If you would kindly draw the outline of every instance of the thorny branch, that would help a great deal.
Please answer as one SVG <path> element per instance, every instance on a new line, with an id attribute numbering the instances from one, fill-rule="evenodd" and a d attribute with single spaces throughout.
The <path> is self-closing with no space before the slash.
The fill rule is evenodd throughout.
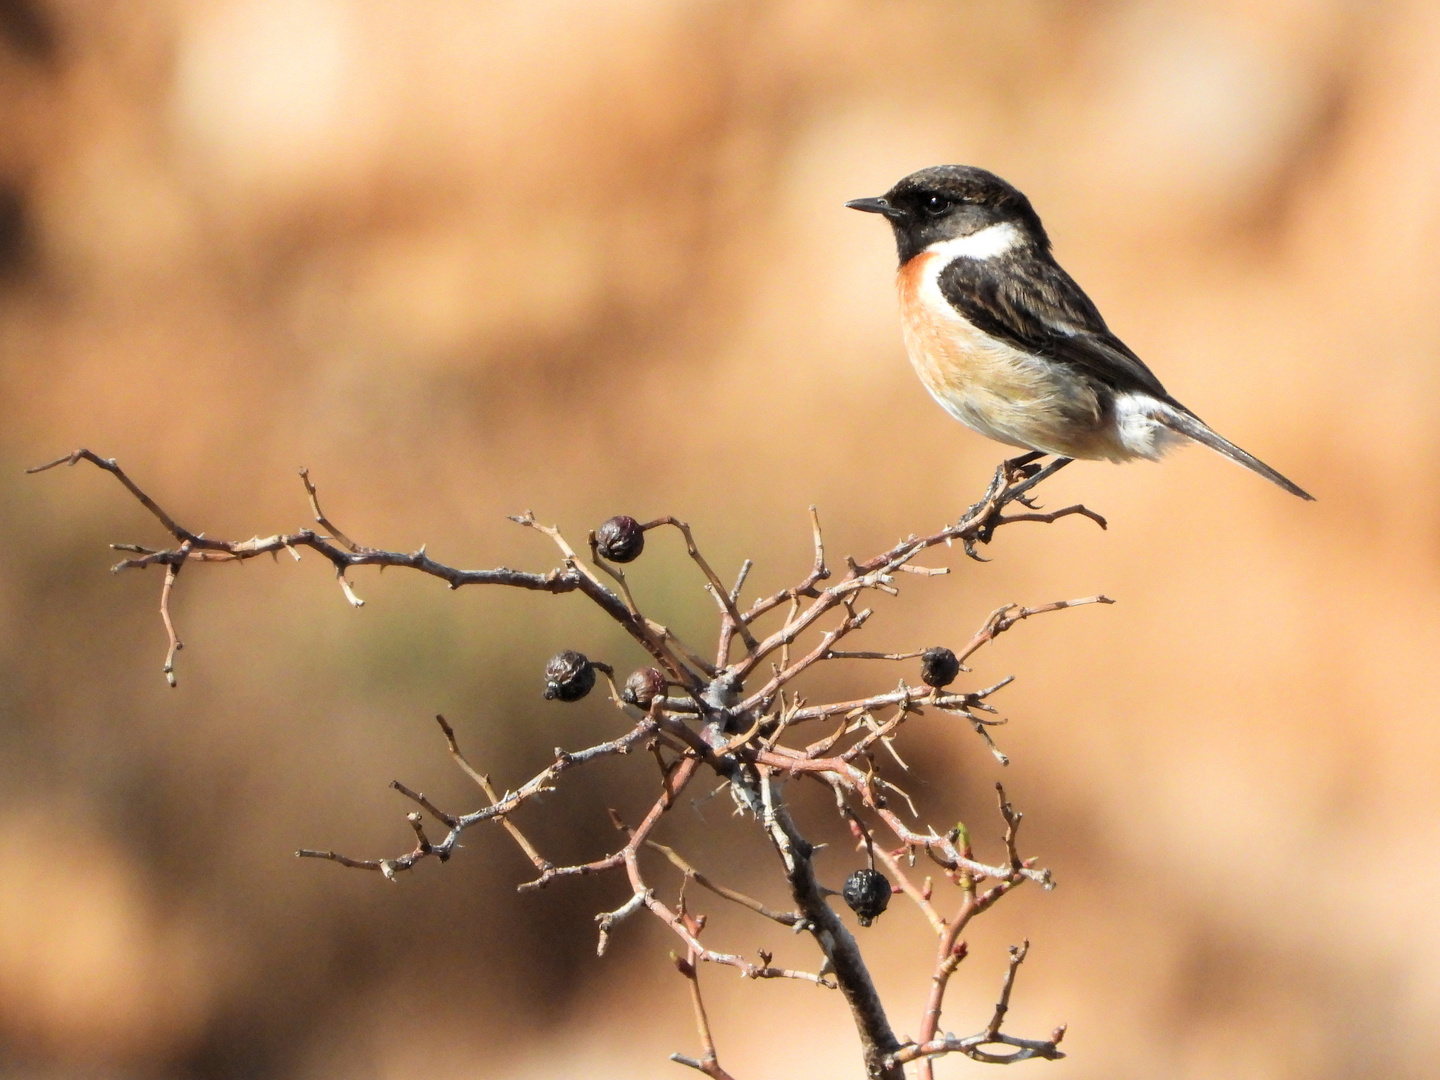
<path id="1" fill-rule="evenodd" d="M 1044 513 L 1030 500 L 1034 489 L 1065 464 L 1034 465 L 1024 458 L 1001 464 L 981 499 L 951 524 L 925 535 L 912 535 L 870 559 L 829 566 L 819 517 L 810 509 L 814 561 L 798 583 L 741 606 L 749 559 L 728 590 L 699 549 L 689 524 L 667 515 L 639 528 L 679 530 L 719 614 L 713 664 L 639 609 L 622 570 L 599 557 L 593 532 L 587 564 L 558 531 L 525 512 L 512 520 L 551 539 L 560 564 L 546 571 L 458 569 L 430 558 L 423 546 L 410 554 L 355 543 L 322 512 L 316 487 L 305 470 L 299 473 L 318 532 L 309 528 L 245 540 L 218 540 L 180 526 L 113 461 L 83 448 L 30 472 L 86 461 L 115 476 L 177 543 L 171 549 L 114 544 L 129 555 L 113 571 L 164 566 L 161 612 L 169 643 L 163 672 L 173 687 L 175 656 L 182 646 L 169 610 L 178 572 L 189 562 L 235 562 L 309 548 L 331 563 L 347 602 L 362 606 L 347 575 L 356 566 L 409 567 L 451 586 L 498 585 L 557 594 L 580 592 L 618 623 L 657 664 L 666 690 L 639 705 L 619 692 L 603 664 L 612 702 L 631 726 L 620 736 L 574 752 L 556 748 L 551 761 L 519 786 L 502 791 L 462 753 L 450 723 L 437 716 L 452 759 L 483 793 L 482 806 L 453 814 L 398 780 L 391 785 L 417 808 L 405 815 L 415 846 L 396 857 L 366 859 L 306 848 L 296 854 L 378 872 L 391 881 L 426 859 L 449 860 L 465 831 L 485 821 L 501 824 L 537 871 L 520 889 L 540 889 L 559 879 L 608 873 L 625 879 L 625 894 L 618 906 L 597 916 L 601 954 L 621 923 L 645 910 L 664 924 L 684 947 L 675 965 L 688 982 L 702 1051 L 699 1058 L 672 1055 L 677 1062 L 724 1080 L 699 988 L 698 966 L 707 963 L 734 968 L 746 979 L 795 979 L 842 991 L 859 1033 L 867 1077 L 900 1080 L 909 1061 L 929 1080 L 932 1059 L 952 1052 L 995 1064 L 1060 1056 L 1061 1026 L 1046 1040 L 1021 1039 L 1002 1032 L 1014 981 L 1029 942 L 1012 950 L 999 1001 L 985 1029 L 964 1039 L 939 1030 L 947 984 L 968 952 L 961 935 L 970 921 L 1027 880 L 1051 889 L 1051 874 L 1018 852 L 1020 818 L 997 783 L 1000 814 L 1006 825 L 1003 857 L 993 864 L 976 859 L 963 824 L 946 833 L 906 823 L 889 805 L 893 796 L 910 799 L 890 777 L 909 770 L 894 745 L 901 728 L 931 711 L 972 725 L 1002 764 L 1006 762 L 987 729 L 1003 722 L 989 699 L 1012 680 L 965 691 L 947 689 L 948 679 L 915 686 L 902 679 L 891 689 L 852 700 L 809 704 L 791 686 L 819 664 L 848 660 L 914 661 L 923 651 L 838 650 L 839 641 L 864 629 L 872 609 L 857 606 L 866 593 L 897 596 L 902 571 L 923 580 L 950 572 L 912 562 L 921 553 L 957 542 L 972 559 L 1002 525 L 1085 517 L 1104 527 L 1104 519 L 1080 504 Z M 803 835 L 784 796 L 787 784 L 809 780 L 830 789 L 843 822 L 896 887 L 918 906 L 938 940 L 930 994 L 914 1040 L 896 1037 L 855 938 L 830 903 L 837 891 L 821 884 L 814 865 L 815 845 Z M 630 755 L 638 747 L 660 772 L 651 808 L 633 828 L 610 813 L 625 842 L 608 854 L 584 863 L 559 866 L 544 856 L 511 819 L 518 810 L 558 787 L 564 773 L 599 759 Z M 665 816 L 702 769 L 721 778 L 740 811 L 754 817 L 779 858 L 794 910 L 778 910 L 701 872 L 675 849 L 652 838 Z M 824 958 L 816 973 L 774 965 L 765 949 L 755 961 L 702 944 L 707 918 L 688 909 L 690 884 L 814 940 Z M 1011 604 L 997 609 L 954 657 L 957 667 L 1020 620 L 1069 607 L 1113 602 L 1096 596 L 1029 607 Z M 930 876 L 917 886 L 908 870 L 922 852 L 958 892 L 958 905 L 948 917 Z M 681 878 L 677 900 L 666 904 L 640 856 L 660 856 Z M 787 741 L 806 724 L 836 725 L 809 744 Z M 875 841 L 878 828 L 888 831 L 894 847 Z M 776 616 L 780 621 L 762 632 L 760 621 Z M 1017 501 L 1026 511 L 1006 513 Z"/>
<path id="2" fill-rule="evenodd" d="M 1008 1064 L 1033 1058 L 1058 1059 L 1066 1056 L 1057 1048 L 1067 1030 L 1064 1025 L 1057 1027 L 1048 1040 L 1025 1039 L 1003 1034 L 1000 1029 L 1009 1005 L 1009 1001 L 1018 969 L 1028 953 L 1029 941 L 1025 940 L 1021 945 L 1010 947 L 1010 961 L 993 1016 L 985 1029 L 975 1035 L 959 1038 L 951 1034 L 910 1043 L 887 1059 L 896 1066 L 912 1061 L 921 1061 L 923 1078 L 931 1075 L 929 1062 L 934 1058 L 949 1053 L 960 1053 L 979 1062 L 994 1064 Z M 1012 1053 L 997 1053 L 984 1048 L 997 1045 L 1015 1047 Z M 963 945 L 957 953 L 957 962 L 964 957 Z"/>

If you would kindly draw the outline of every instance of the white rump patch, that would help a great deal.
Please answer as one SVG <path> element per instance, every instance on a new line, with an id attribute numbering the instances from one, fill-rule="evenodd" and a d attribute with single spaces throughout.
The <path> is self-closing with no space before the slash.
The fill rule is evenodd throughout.
<path id="1" fill-rule="evenodd" d="M 1117 394 L 1114 405 L 1115 410 L 1116 434 L 1122 447 L 1131 454 L 1153 460 L 1159 460 L 1164 453 L 1186 437 L 1161 423 L 1161 417 L 1175 414 L 1173 407 L 1142 391 Z"/>
<path id="2" fill-rule="evenodd" d="M 934 243 L 925 249 L 926 253 L 933 253 L 941 258 L 936 261 L 941 267 L 959 256 L 979 260 L 987 260 L 1008 252 L 1024 240 L 1023 233 L 1014 223 L 1004 222 L 986 227 L 968 235 Z"/>

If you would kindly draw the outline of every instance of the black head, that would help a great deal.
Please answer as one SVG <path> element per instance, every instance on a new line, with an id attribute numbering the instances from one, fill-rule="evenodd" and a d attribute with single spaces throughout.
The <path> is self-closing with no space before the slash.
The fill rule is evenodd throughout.
<path id="1" fill-rule="evenodd" d="M 1008 222 L 1017 226 L 1034 246 L 1045 252 L 1050 248 L 1047 235 L 1028 199 L 1010 184 L 989 172 L 972 166 L 944 165 L 924 169 L 904 177 L 882 197 L 852 200 L 846 207 L 885 215 L 894 231 L 902 265 L 933 243 L 968 235 L 988 226 Z"/>

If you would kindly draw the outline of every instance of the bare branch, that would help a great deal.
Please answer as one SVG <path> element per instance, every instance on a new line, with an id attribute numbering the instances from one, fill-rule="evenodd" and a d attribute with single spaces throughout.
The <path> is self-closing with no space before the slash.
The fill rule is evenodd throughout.
<path id="1" fill-rule="evenodd" d="M 330 533 L 332 538 L 352 553 L 359 553 L 365 550 L 351 540 L 325 517 L 319 505 L 317 488 L 310 479 L 308 469 L 302 467 L 298 472 L 308 496 L 315 521 Z"/>
<path id="2" fill-rule="evenodd" d="M 180 541 L 198 539 L 181 527 L 147 495 L 131 481 L 114 459 L 104 459 L 87 449 L 81 448 L 46 464 L 28 469 L 27 474 L 40 473 L 61 465 L 73 466 L 82 460 L 88 461 L 100 468 L 113 474 L 141 504 L 157 518 L 168 533 Z"/>
<path id="3" fill-rule="evenodd" d="M 986 622 L 957 657 L 962 664 L 980 648 L 1023 620 L 1035 615 L 1093 604 L 1113 604 L 1115 600 L 1103 595 L 1098 595 L 1079 599 L 1053 602 L 1034 608 L 1026 608 L 1016 604 L 1008 604 L 998 608 L 987 618 Z"/>
<path id="4" fill-rule="evenodd" d="M 635 892 L 625 904 L 613 911 L 596 915 L 596 921 L 599 925 L 599 940 L 597 948 L 597 956 L 603 956 L 607 949 L 610 931 L 616 925 L 645 906 L 649 898 L 647 892 Z"/>
<path id="5" fill-rule="evenodd" d="M 1016 975 L 1029 944 L 1015 948 L 991 1023 L 965 1040 L 938 1031 L 947 986 L 967 953 L 960 936 L 971 921 L 1028 880 L 1052 888 L 1051 874 L 1020 854 L 1016 839 L 1022 818 L 997 784 L 998 807 L 1006 826 L 1004 860 L 994 866 L 975 859 L 963 825 L 943 834 L 922 821 L 911 799 L 881 769 L 909 767 L 896 746 L 905 721 L 933 709 L 971 724 L 1004 764 L 987 728 L 1004 722 L 988 700 L 1011 680 L 964 693 L 907 685 L 854 700 L 807 703 L 792 683 L 828 660 L 912 660 L 921 653 L 839 649 L 841 640 L 864 629 L 872 611 L 859 607 L 867 592 L 898 596 L 900 573 L 924 580 L 946 575 L 950 568 L 916 565 L 921 552 L 959 541 L 970 556 L 1003 525 L 1085 516 L 1104 527 L 1104 519 L 1080 505 L 1042 513 L 1028 494 L 1067 462 L 1033 465 L 1028 454 L 999 466 L 982 499 L 951 524 L 924 536 L 912 535 L 865 561 L 849 557 L 832 573 L 818 517 L 811 507 L 813 561 L 800 581 L 739 610 L 739 599 L 752 563 L 745 559 L 733 586 L 726 590 L 698 548 L 688 523 L 667 515 L 641 527 L 678 529 L 715 602 L 719 622 L 715 663 L 638 609 L 624 570 L 602 558 L 592 533 L 589 564 L 581 560 L 557 527 L 540 524 L 529 511 L 513 519 L 553 541 L 561 564 L 547 573 L 459 569 L 431 560 L 423 547 L 410 555 L 361 545 L 324 516 L 308 472 L 300 473 L 318 532 L 309 529 L 240 541 L 214 540 L 181 527 L 112 462 L 81 449 L 33 472 L 86 460 L 113 474 L 178 542 L 168 550 L 121 543 L 118 570 L 165 566 L 160 609 L 170 643 L 164 672 L 174 685 L 174 658 L 181 646 L 169 611 L 177 575 L 187 562 L 236 562 L 308 547 L 328 560 L 348 601 L 361 606 L 346 573 L 355 566 L 407 566 L 451 585 L 495 584 L 553 593 L 583 592 L 662 667 L 662 677 L 645 676 L 627 702 L 603 663 L 611 700 L 632 724 L 622 736 L 573 752 L 562 751 L 517 789 L 501 791 L 461 753 L 453 728 L 437 715 L 452 760 L 484 793 L 485 805 L 466 813 L 450 813 L 396 779 L 391 785 L 419 808 L 404 815 L 415 845 L 393 858 L 358 859 L 330 850 L 302 849 L 297 855 L 379 873 L 391 882 L 426 859 L 449 860 L 465 831 L 487 820 L 502 825 L 538 873 L 517 887 L 526 892 L 569 877 L 622 873 L 628 884 L 625 901 L 596 917 L 601 955 L 619 924 L 643 911 L 662 922 L 684 947 L 676 966 L 689 983 L 702 1054 L 673 1059 L 712 1077 L 728 1077 L 719 1064 L 697 980 L 702 962 L 731 967 L 748 979 L 792 979 L 840 990 L 850 1007 L 870 1080 L 902 1080 L 908 1061 L 928 1080 L 932 1058 L 955 1052 L 989 1063 L 1060 1057 L 1061 1027 L 1048 1041 L 1017 1039 L 1002 1032 Z M 917 1040 L 898 1040 L 856 939 L 829 903 L 837 893 L 819 882 L 813 859 L 816 848 L 802 834 L 783 795 L 784 780 L 826 784 L 868 857 L 920 909 L 936 938 L 936 958 Z M 516 811 L 557 788 L 562 773 L 597 759 L 628 754 L 639 747 L 647 769 L 658 767 L 661 787 L 639 824 L 631 828 L 610 812 L 625 841 L 616 851 L 559 867 L 544 857 L 510 819 Z M 776 854 L 796 910 L 779 911 L 706 875 L 655 836 L 666 814 L 703 768 L 716 776 L 740 813 L 754 817 Z M 759 962 L 701 944 L 707 917 L 686 908 L 690 884 L 811 938 L 825 959 L 815 973 L 773 964 L 771 952 L 759 950 Z M 1012 604 L 995 610 L 961 652 L 962 661 L 1022 620 L 1046 612 L 1111 600 L 1097 596 L 1027 608 Z M 643 874 L 641 852 L 658 852 L 683 876 L 676 906 L 664 903 Z M 930 876 L 918 883 L 912 867 L 922 851 L 960 891 L 959 907 L 946 919 Z M 838 719 L 832 734 L 802 747 L 790 733 L 799 723 Z M 761 639 L 754 629 L 757 618 L 784 610 L 784 621 Z M 878 843 L 860 815 L 892 834 L 895 842 Z M 890 806 L 902 800 L 917 823 L 908 825 Z M 746 644 L 743 657 L 729 659 L 736 635 Z M 446 831 L 435 840 L 427 831 L 427 815 Z M 771 668 L 769 679 L 754 678 L 763 663 Z M 1026 512 L 1005 513 L 1017 501 Z"/>
<path id="6" fill-rule="evenodd" d="M 921 656 L 925 650 L 918 650 L 906 653 L 888 653 L 869 651 L 851 651 L 829 650 L 823 658 L 827 660 L 838 659 L 876 659 L 896 661 L 911 659 Z"/>
<path id="7" fill-rule="evenodd" d="M 697 1070 L 717 1080 L 734 1080 L 719 1064 L 698 982 L 698 975 L 693 958 L 683 959 L 672 953 L 671 957 L 677 969 L 688 980 L 696 1024 L 702 1047 L 702 1056 L 698 1060 L 676 1053 L 671 1055 L 671 1060 Z"/>
<path id="8" fill-rule="evenodd" d="M 783 925 L 794 927 L 804 923 L 804 916 L 797 912 L 780 912 L 772 910 L 761 902 L 744 894 L 717 883 L 692 866 L 671 848 L 647 839 L 646 846 L 661 853 L 690 880 L 718 895 Z"/>
<path id="9" fill-rule="evenodd" d="M 899 1066 L 910 1061 L 958 1052 L 976 1061 L 993 1064 L 1009 1064 L 1038 1057 L 1053 1060 L 1065 1057 L 1057 1047 L 1066 1032 L 1063 1025 L 1053 1031 L 1050 1040 L 1028 1040 L 1002 1034 L 1000 1029 L 1007 1011 L 1016 973 L 1028 952 L 1028 939 L 1019 946 L 1011 946 L 1010 961 L 1002 986 L 1001 995 L 990 1023 L 984 1031 L 963 1039 L 950 1036 L 909 1044 L 888 1059 Z M 999 1054 L 983 1049 L 993 1045 L 1002 1045 L 1016 1048 L 1013 1053 Z"/>
<path id="10" fill-rule="evenodd" d="M 675 800 L 692 779 L 699 762 L 697 758 L 687 757 L 680 760 L 665 778 L 665 789 L 640 824 L 631 833 L 629 844 L 616 853 L 589 863 L 547 868 L 539 877 L 518 887 L 522 891 L 544 888 L 552 881 L 561 878 L 599 873 L 625 866 L 628 860 L 633 860 L 637 849 L 658 823 L 661 815 L 672 806 Z"/>
<path id="11" fill-rule="evenodd" d="M 763 770 L 758 781 L 763 808 L 762 823 L 781 861 L 794 899 L 807 922 L 807 927 L 826 957 L 827 964 L 847 1001 L 860 1038 L 868 1076 L 881 1080 L 903 1080 L 903 1066 L 887 1064 L 886 1059 L 900 1047 L 856 940 L 826 901 L 826 894 L 815 875 L 812 859 L 814 848 L 798 831 L 786 806 L 776 799 L 770 777 Z"/>
<path id="12" fill-rule="evenodd" d="M 753 567 L 753 562 L 748 558 L 744 560 L 738 573 L 736 581 L 729 594 L 730 602 L 733 605 L 737 603 L 742 589 L 750 571 Z"/>
<path id="13" fill-rule="evenodd" d="M 382 871 L 387 878 L 411 869 L 420 861 L 433 855 L 444 861 L 452 854 L 464 831 L 482 822 L 504 817 L 538 795 L 553 789 L 553 782 L 565 771 L 601 757 L 628 753 L 633 746 L 649 738 L 656 732 L 656 723 L 647 717 L 622 737 L 573 753 L 557 750 L 554 761 L 520 788 L 476 811 L 451 818 L 446 836 L 438 842 L 390 859 L 362 860 L 341 856 L 333 852 L 303 849 L 295 854 L 300 857 L 329 859 L 350 867 Z M 542 880 L 535 884 L 547 884 L 551 877 L 562 875 L 547 862 L 540 860 L 536 867 L 542 867 Z M 587 873 L 610 868 L 621 863 L 608 861 L 594 869 L 568 868 L 566 873 Z M 397 783 L 396 787 L 418 802 L 420 797 Z M 694 759 L 688 759 L 693 771 Z"/>
<path id="14" fill-rule="evenodd" d="M 489 776 L 474 769 L 460 750 L 453 730 L 442 715 L 437 714 L 436 719 L 445 735 L 451 756 L 459 766 L 482 790 L 491 801 L 492 805 L 500 801 L 500 797 L 490 780 Z M 507 832 L 541 873 L 554 865 L 539 853 L 507 815 L 498 819 Z"/>
<path id="15" fill-rule="evenodd" d="M 426 797 L 423 793 L 415 792 L 398 780 L 392 780 L 390 786 L 419 805 L 435 819 L 451 827 L 458 823 L 459 819 L 435 807 Z"/>
<path id="16" fill-rule="evenodd" d="M 705 576 L 710 590 L 729 616 L 747 648 L 752 651 L 756 648 L 757 643 L 735 606 L 735 601 L 698 549 L 689 525 L 671 516 L 666 516 L 648 523 L 642 527 L 647 530 L 668 524 L 681 532 L 685 540 L 687 553 L 697 565 Z"/>

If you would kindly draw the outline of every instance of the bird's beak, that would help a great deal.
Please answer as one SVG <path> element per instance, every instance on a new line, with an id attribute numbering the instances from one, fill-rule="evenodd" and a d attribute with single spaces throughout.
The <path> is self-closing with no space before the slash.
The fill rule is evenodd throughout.
<path id="1" fill-rule="evenodd" d="M 891 220 L 896 220 L 903 216 L 903 212 L 889 203 L 884 197 L 872 197 L 853 200 L 846 203 L 845 207 L 869 213 L 878 213 Z"/>

